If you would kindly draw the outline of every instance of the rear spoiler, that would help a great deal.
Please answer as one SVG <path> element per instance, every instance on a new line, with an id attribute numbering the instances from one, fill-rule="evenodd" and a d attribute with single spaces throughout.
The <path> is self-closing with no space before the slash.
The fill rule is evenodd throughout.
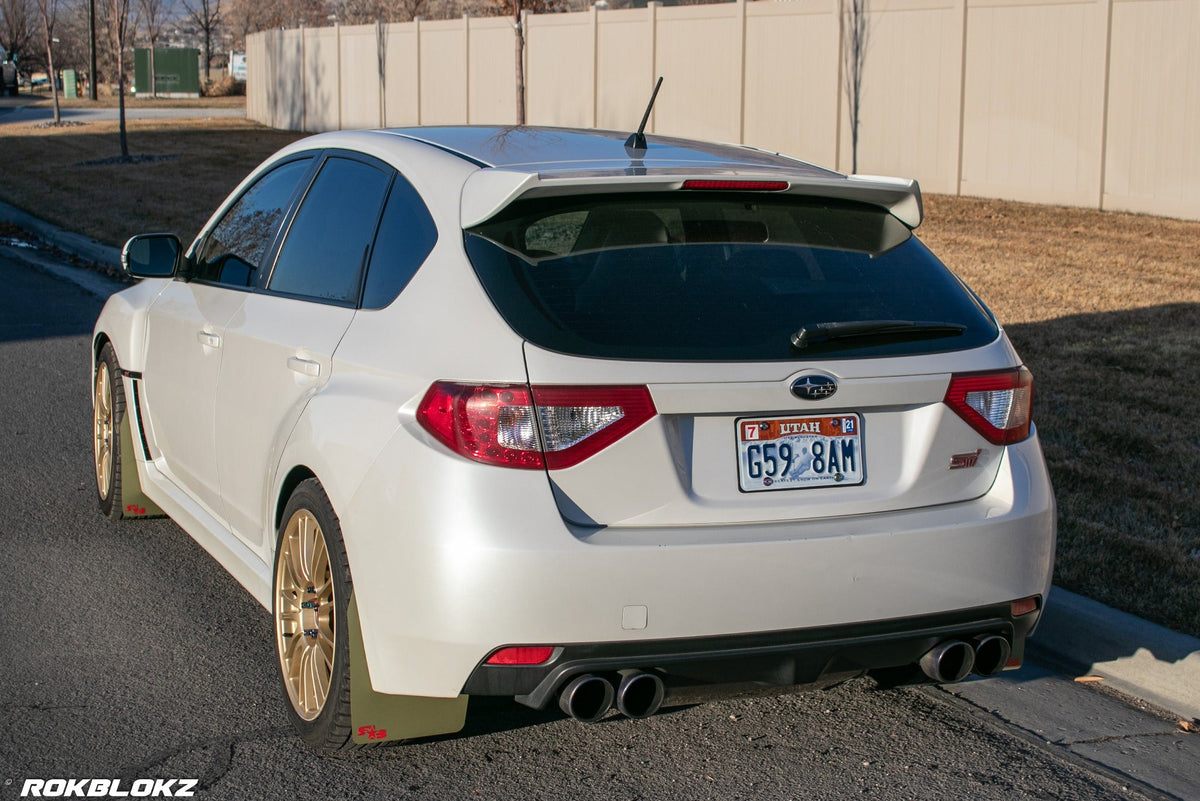
<path id="1" fill-rule="evenodd" d="M 830 176 L 792 175 L 780 171 L 760 172 L 750 170 L 706 171 L 687 171 L 659 168 L 642 168 L 645 174 L 631 174 L 626 170 L 542 174 L 499 168 L 487 168 L 470 175 L 464 186 L 461 208 L 462 227 L 470 228 L 490 219 L 517 199 L 616 192 L 657 192 L 679 190 L 685 181 L 691 179 L 707 180 L 724 179 L 787 181 L 789 186 L 782 193 L 862 202 L 883 208 L 911 229 L 918 227 L 923 219 L 923 205 L 917 180 L 878 176 L 828 174 Z"/>

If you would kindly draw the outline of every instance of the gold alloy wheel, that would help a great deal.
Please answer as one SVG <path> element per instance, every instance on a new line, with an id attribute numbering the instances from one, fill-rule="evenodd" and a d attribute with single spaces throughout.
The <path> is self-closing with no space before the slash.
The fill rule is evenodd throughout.
<path id="1" fill-rule="evenodd" d="M 107 362 L 101 360 L 97 367 L 94 391 L 94 461 L 100 499 L 107 500 L 112 480 L 114 435 L 112 390 Z"/>
<path id="2" fill-rule="evenodd" d="M 280 543 L 276 564 L 276 637 L 283 678 L 294 710 L 304 721 L 312 721 L 322 712 L 329 694 L 334 664 L 335 645 L 334 590 L 329 555 L 320 525 L 310 511 L 300 508 L 290 518 Z"/>

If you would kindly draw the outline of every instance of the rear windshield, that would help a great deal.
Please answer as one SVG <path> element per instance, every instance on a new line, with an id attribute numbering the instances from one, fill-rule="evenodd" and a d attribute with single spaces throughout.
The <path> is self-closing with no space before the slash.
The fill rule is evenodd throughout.
<path id="1" fill-rule="evenodd" d="M 682 192 L 543 198 L 511 204 L 497 217 L 465 232 L 467 253 L 492 301 L 518 335 L 543 348 L 570 354 L 620 359 L 704 361 L 878 357 L 974 348 L 994 340 L 999 333 L 989 313 L 898 219 L 872 205 L 784 195 L 748 195 Z"/>

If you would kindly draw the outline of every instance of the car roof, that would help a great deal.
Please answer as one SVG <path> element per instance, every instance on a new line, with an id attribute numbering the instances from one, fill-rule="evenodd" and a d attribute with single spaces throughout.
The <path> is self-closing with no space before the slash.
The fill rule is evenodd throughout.
<path id="1" fill-rule="evenodd" d="M 461 157 L 481 167 L 503 168 L 542 173 L 594 173 L 628 169 L 633 161 L 636 167 L 646 169 L 686 169 L 707 171 L 714 168 L 754 168 L 829 178 L 836 173 L 796 159 L 746 146 L 707 142 L 648 134 L 646 151 L 630 151 L 624 146 L 629 132 L 531 126 L 432 126 L 428 127 L 388 129 L 388 133 L 425 143 Z"/>
<path id="2" fill-rule="evenodd" d="M 886 209 L 911 228 L 919 226 L 923 215 L 920 191 L 917 181 L 883 176 L 846 175 L 790 157 L 748 146 L 700 141 L 648 134 L 646 150 L 626 148 L 627 132 L 533 126 L 451 125 L 327 132 L 294 142 L 259 167 L 263 170 L 278 159 L 313 148 L 349 148 L 391 161 L 414 181 L 424 174 L 426 192 L 449 188 L 445 181 L 452 172 L 462 181 L 446 200 L 459 205 L 461 225 L 466 228 L 490 218 L 516 199 L 598 192 L 645 191 L 673 191 L 689 179 L 778 179 L 788 182 L 787 193 L 864 202 Z M 414 161 L 414 148 L 428 155 Z"/>

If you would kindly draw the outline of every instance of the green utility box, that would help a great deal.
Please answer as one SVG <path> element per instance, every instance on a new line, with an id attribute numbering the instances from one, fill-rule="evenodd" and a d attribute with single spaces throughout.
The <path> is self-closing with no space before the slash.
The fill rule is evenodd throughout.
<path id="1" fill-rule="evenodd" d="M 200 97 L 199 51 L 194 48 L 155 48 L 152 54 L 149 48 L 136 48 L 134 54 L 134 86 L 133 91 L 136 96 L 181 97 Z M 151 73 L 155 77 L 152 84 Z"/>
<path id="2" fill-rule="evenodd" d="M 72 69 L 63 70 L 62 77 L 65 98 L 77 98 L 78 94 L 77 71 Z"/>

